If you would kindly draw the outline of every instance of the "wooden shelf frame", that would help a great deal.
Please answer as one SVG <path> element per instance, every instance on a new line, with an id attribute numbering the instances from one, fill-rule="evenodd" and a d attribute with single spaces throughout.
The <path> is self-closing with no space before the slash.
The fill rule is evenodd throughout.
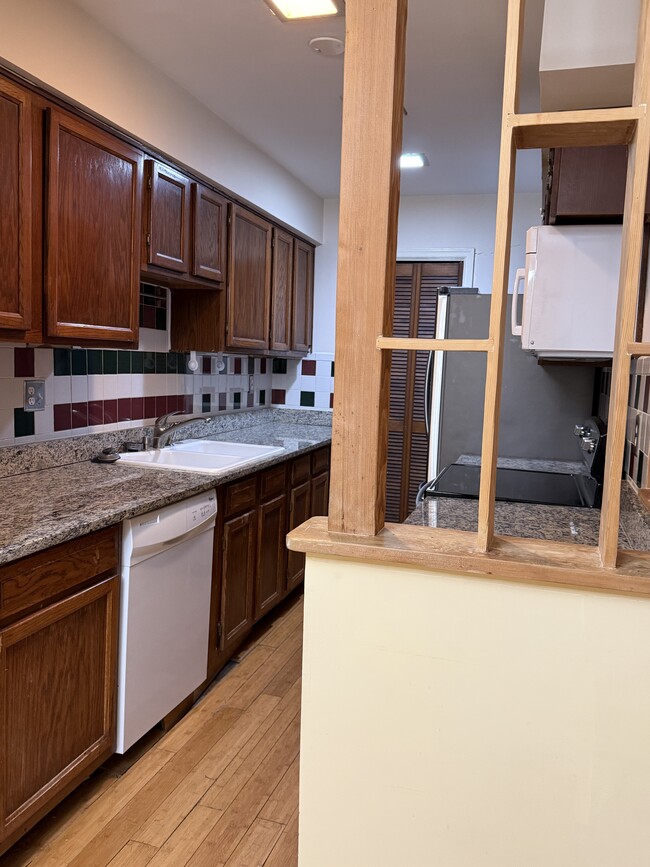
<path id="1" fill-rule="evenodd" d="M 411 561 L 423 562 L 437 546 L 446 562 L 454 562 L 452 549 L 482 565 L 479 571 L 495 571 L 486 565 L 511 559 L 515 541 L 524 553 L 516 559 L 519 569 L 536 545 L 494 536 L 494 520 L 500 407 L 517 149 L 625 144 L 629 146 L 622 249 L 603 504 L 598 547 L 581 546 L 580 568 L 589 573 L 601 570 L 616 575 L 624 562 L 628 573 L 632 555 L 618 551 L 621 484 L 631 357 L 650 354 L 650 344 L 635 342 L 635 325 L 641 269 L 643 211 L 650 153 L 650 41 L 648 37 L 649 0 L 642 0 L 632 106 L 611 109 L 520 114 L 518 94 L 525 0 L 509 0 L 508 8 L 494 262 L 489 335 L 484 341 L 390 338 L 395 271 L 399 185 L 398 158 L 401 151 L 401 102 L 404 79 L 404 34 L 407 0 L 358 0 L 348 5 L 337 304 L 336 386 L 334 401 L 331 498 L 327 534 L 321 524 L 316 535 L 294 533 L 289 547 L 320 553 L 384 549 L 399 561 L 397 552 L 406 545 L 404 533 L 384 521 L 390 350 L 485 352 L 487 361 L 482 446 L 478 533 L 456 533 L 414 526 L 407 531 Z M 537 562 L 536 569 L 552 568 L 576 555 L 573 543 L 544 544 L 549 563 Z M 650 579 L 650 554 L 636 553 L 633 559 L 635 575 L 643 580 Z"/>

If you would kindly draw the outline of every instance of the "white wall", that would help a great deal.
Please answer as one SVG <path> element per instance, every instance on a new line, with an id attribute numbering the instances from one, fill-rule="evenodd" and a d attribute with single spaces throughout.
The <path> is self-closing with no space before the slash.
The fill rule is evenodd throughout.
<path id="1" fill-rule="evenodd" d="M 491 293 L 496 212 L 496 195 L 477 195 L 473 196 L 438 196 L 406 197 L 401 200 L 399 217 L 398 258 L 425 258 L 425 253 L 449 248 L 451 257 L 467 247 L 475 250 L 474 275 L 466 274 L 464 284 L 478 287 L 482 293 Z M 316 251 L 314 315 L 314 350 L 322 352 L 334 351 L 336 278 L 338 234 L 338 200 L 325 200 L 323 234 L 323 246 Z M 541 195 L 535 192 L 516 195 L 513 219 L 513 238 L 510 268 L 512 285 L 515 270 L 524 265 L 526 230 L 531 226 L 540 224 Z"/>
<path id="2" fill-rule="evenodd" d="M 81 10 L 65 0 L 0 0 L 0 58 L 17 67 L 247 199 L 315 240 L 320 240 L 322 231 L 322 199 L 187 93 L 102 28 Z M 227 87 L 227 81 L 217 85 Z"/>
<path id="3" fill-rule="evenodd" d="M 642 867 L 650 851 L 650 751 L 647 744 L 650 727 L 650 599 L 424 571 L 419 569 L 308 556 L 306 570 L 300 790 L 300 867 L 568 867 Z"/>

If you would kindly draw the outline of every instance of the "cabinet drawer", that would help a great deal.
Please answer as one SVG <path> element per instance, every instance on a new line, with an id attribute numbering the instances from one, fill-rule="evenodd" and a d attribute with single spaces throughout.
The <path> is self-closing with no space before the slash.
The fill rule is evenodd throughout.
<path id="1" fill-rule="evenodd" d="M 256 503 L 256 486 L 257 478 L 254 476 L 228 486 L 226 490 L 224 502 L 224 516 L 228 517 L 243 511 L 247 509 L 254 508 Z"/>
<path id="2" fill-rule="evenodd" d="M 282 463 L 261 473 L 260 482 L 260 497 L 261 501 L 265 501 L 275 495 L 283 492 L 286 487 L 286 472 L 287 468 L 286 463 Z"/>
<path id="3" fill-rule="evenodd" d="M 89 580 L 107 573 L 114 574 L 118 571 L 118 527 L 114 526 L 51 548 L 0 568 L 0 619 L 5 623 L 27 609 L 41 606 Z"/>
<path id="4" fill-rule="evenodd" d="M 298 458 L 293 461 L 291 469 L 291 486 L 293 487 L 304 482 L 309 479 L 311 463 L 311 455 L 307 454 Z"/>
<path id="5" fill-rule="evenodd" d="M 329 447 L 324 447 L 312 453 L 311 460 L 311 471 L 312 475 L 318 475 L 329 468 L 330 460 L 330 451 Z"/>

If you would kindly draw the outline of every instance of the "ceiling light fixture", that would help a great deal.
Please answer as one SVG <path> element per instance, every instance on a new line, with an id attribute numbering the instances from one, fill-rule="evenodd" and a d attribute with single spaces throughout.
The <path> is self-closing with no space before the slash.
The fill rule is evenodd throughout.
<path id="1" fill-rule="evenodd" d="M 345 48 L 344 43 L 341 39 L 334 37 L 323 36 L 311 39 L 308 44 L 313 51 L 320 56 L 325 57 L 336 57 L 343 54 Z"/>
<path id="2" fill-rule="evenodd" d="M 343 14 L 344 6 L 343 0 L 264 0 L 274 14 L 283 21 L 287 21 L 337 16 Z"/>
<path id="3" fill-rule="evenodd" d="M 429 161 L 424 153 L 402 153 L 399 164 L 401 169 L 410 168 L 421 168 L 429 165 Z"/>

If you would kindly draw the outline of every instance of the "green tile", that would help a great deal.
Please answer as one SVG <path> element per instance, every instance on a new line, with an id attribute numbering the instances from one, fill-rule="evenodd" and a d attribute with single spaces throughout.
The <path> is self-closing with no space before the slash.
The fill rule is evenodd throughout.
<path id="1" fill-rule="evenodd" d="M 315 392 L 309 392 L 301 391 L 300 396 L 300 406 L 307 407 L 314 407 L 315 403 Z"/>
<path id="2" fill-rule="evenodd" d="M 131 374 L 131 353 L 128 351 L 123 351 L 118 351 L 117 366 L 118 374 Z"/>
<path id="3" fill-rule="evenodd" d="M 145 374 L 152 374 L 156 372 L 156 366 L 155 353 L 151 352 L 143 352 L 143 368 Z"/>
<path id="4" fill-rule="evenodd" d="M 155 374 L 163 374 L 167 372 L 167 364 L 166 353 L 156 352 L 155 355 Z"/>
<path id="5" fill-rule="evenodd" d="M 238 410 L 241 406 L 241 393 L 239 392 L 235 392 L 233 396 L 233 408 Z"/>
<path id="6" fill-rule="evenodd" d="M 173 352 L 166 353 L 166 367 L 167 373 L 177 373 L 177 354 Z"/>
<path id="7" fill-rule="evenodd" d="M 265 405 L 266 401 L 266 394 L 265 390 L 260 390 L 259 395 L 259 404 L 261 405 Z"/>
<path id="8" fill-rule="evenodd" d="M 331 376 L 334 377 L 335 375 L 335 363 L 333 360 L 331 363 Z"/>
<path id="9" fill-rule="evenodd" d="M 117 351 L 113 350 L 103 350 L 103 373 L 106 375 L 113 374 L 117 374 Z"/>
<path id="10" fill-rule="evenodd" d="M 137 351 L 131 351 L 131 373 L 144 373 L 144 353 Z"/>
<path id="11" fill-rule="evenodd" d="M 82 349 L 73 349 L 71 355 L 71 370 L 73 375 L 81 375 L 83 376 L 87 375 L 87 359 L 86 350 Z"/>
<path id="12" fill-rule="evenodd" d="M 34 417 L 34 413 L 26 412 L 21 408 L 14 408 L 14 434 L 16 438 L 28 436 L 33 436 L 35 431 Z"/>
<path id="13" fill-rule="evenodd" d="M 103 359 L 101 350 L 89 349 L 91 350 L 87 350 L 87 359 L 88 375 L 103 375 Z"/>
<path id="14" fill-rule="evenodd" d="M 54 376 L 71 376 L 71 351 L 66 348 L 54 348 Z"/>
<path id="15" fill-rule="evenodd" d="M 281 358 L 273 358 L 272 372 L 275 374 L 287 374 L 287 359 Z"/>

